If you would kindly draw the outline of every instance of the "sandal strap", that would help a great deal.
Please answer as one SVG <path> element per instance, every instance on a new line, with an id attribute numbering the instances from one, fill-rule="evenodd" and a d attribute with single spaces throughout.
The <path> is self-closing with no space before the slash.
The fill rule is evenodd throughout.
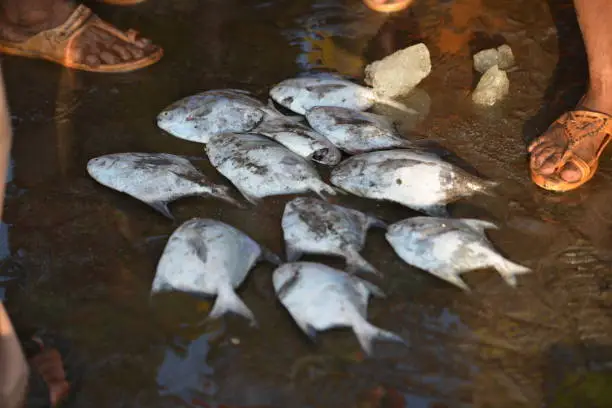
<path id="1" fill-rule="evenodd" d="M 564 134 L 567 140 L 567 147 L 557 166 L 558 170 L 570 161 L 580 168 L 585 176 L 590 172 L 591 165 L 598 160 L 603 151 L 605 146 L 609 143 L 610 135 L 612 128 L 612 116 L 598 112 L 586 110 L 575 110 L 567 112 L 562 115 L 555 121 L 555 125 L 559 125 L 563 127 Z M 585 139 L 599 135 L 601 132 L 605 132 L 606 136 L 598 148 L 596 153 L 592 160 L 588 162 L 578 156 L 574 152 L 574 148 Z"/>

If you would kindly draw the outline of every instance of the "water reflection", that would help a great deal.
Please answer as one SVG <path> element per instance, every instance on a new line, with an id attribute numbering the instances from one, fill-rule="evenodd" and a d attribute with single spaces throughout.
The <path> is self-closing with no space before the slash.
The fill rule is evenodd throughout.
<path id="1" fill-rule="evenodd" d="M 162 397 L 170 396 L 177 397 L 187 404 L 191 404 L 198 400 L 213 396 L 217 390 L 217 386 L 211 378 L 214 371 L 212 367 L 208 365 L 208 356 L 210 349 L 210 340 L 222 335 L 222 329 L 214 333 L 206 333 L 188 343 L 186 339 L 177 338 L 166 350 L 164 358 L 157 372 L 157 383 Z"/>

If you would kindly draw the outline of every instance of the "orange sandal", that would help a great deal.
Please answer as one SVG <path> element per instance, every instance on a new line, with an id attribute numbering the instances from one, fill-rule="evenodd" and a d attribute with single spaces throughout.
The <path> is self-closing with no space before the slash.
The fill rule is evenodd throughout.
<path id="1" fill-rule="evenodd" d="M 550 126 L 562 126 L 568 142 L 567 148 L 558 163 L 553 174 L 547 176 L 541 175 L 531 168 L 531 178 L 536 185 L 547 190 L 559 192 L 565 192 L 578 188 L 587 182 L 594 176 L 599 164 L 599 158 L 608 144 L 612 139 L 612 116 L 605 114 L 587 110 L 575 110 L 564 114 Z M 601 134 L 604 131 L 605 136 L 595 155 L 594 159 L 588 162 L 574 154 L 572 149 L 584 139 L 590 137 Z M 572 162 L 581 172 L 582 176 L 580 180 L 576 182 L 568 182 L 564 180 L 556 173 L 568 162 Z"/>
<path id="2" fill-rule="evenodd" d="M 409 6 L 414 0 L 388 0 L 384 1 L 376 0 L 363 0 L 366 6 L 375 11 L 385 13 L 390 13 L 399 11 L 403 10 Z"/>
<path id="3" fill-rule="evenodd" d="M 138 4 L 143 2 L 147 0 L 101 0 L 101 2 L 106 3 L 104 4 L 123 6 L 130 6 Z"/>
<path id="4" fill-rule="evenodd" d="M 55 28 L 41 32 L 20 43 L 0 41 L 0 52 L 23 57 L 43 59 L 57 63 L 66 67 L 90 72 L 121 73 L 137 70 L 151 65 L 160 60 L 163 55 L 163 50 L 159 48 L 140 59 L 116 64 L 102 64 L 95 67 L 73 61 L 71 54 L 71 45 L 75 39 L 89 28 L 94 27 L 104 30 L 111 35 L 128 43 L 134 44 L 138 33 L 133 30 L 123 32 L 102 20 L 84 5 L 79 5 L 63 24 Z"/>

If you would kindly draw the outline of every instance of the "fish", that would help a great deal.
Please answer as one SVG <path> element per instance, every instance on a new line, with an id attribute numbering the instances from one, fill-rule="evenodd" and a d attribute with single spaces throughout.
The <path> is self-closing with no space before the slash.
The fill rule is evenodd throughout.
<path id="1" fill-rule="evenodd" d="M 230 195 L 230 187 L 213 183 L 186 159 L 182 157 L 165 153 L 150 153 L 129 152 L 110 154 L 94 158 L 87 162 L 87 173 L 100 184 L 131 196 L 147 204 L 169 219 L 175 219 L 168 207 L 169 203 L 184 197 L 197 196 L 214 197 L 225 201 L 240 208 L 245 206 Z"/>
<path id="2" fill-rule="evenodd" d="M 498 186 L 497 182 L 482 179 L 471 174 L 461 168 L 443 160 L 439 156 L 418 148 L 413 149 L 400 149 L 370 152 L 350 157 L 342 162 L 332 170 L 330 180 L 331 184 L 349 193 L 366 198 L 396 202 L 412 209 L 434 216 L 448 216 L 446 205 L 459 199 L 469 197 L 477 193 L 494 195 L 493 189 Z"/>
<path id="3" fill-rule="evenodd" d="M 516 288 L 518 275 L 530 273 L 531 269 L 508 260 L 498 253 L 486 236 L 485 229 L 499 229 L 494 223 L 476 219 L 453 219 L 434 217 L 413 217 L 390 225 L 386 234 L 386 239 L 400 258 L 406 263 L 426 271 L 466 291 L 471 291 L 459 275 L 468 271 L 491 267 L 496 269 L 508 285 Z"/>
<path id="4" fill-rule="evenodd" d="M 180 99 L 163 109 L 157 116 L 157 125 L 165 131 L 178 138 L 199 143 L 206 144 L 212 135 L 229 132 L 247 132 L 253 129 L 267 118 L 275 118 L 283 115 L 270 104 L 267 105 L 255 98 L 247 91 L 235 89 L 217 89 L 203 92 Z M 288 116 L 286 120 L 291 120 Z"/>
<path id="5" fill-rule="evenodd" d="M 282 226 L 286 249 L 286 257 L 288 262 L 293 262 L 299 259 L 303 253 L 333 255 L 345 257 L 347 264 L 347 270 L 353 272 L 362 271 L 377 274 L 381 274 L 359 254 L 365 244 L 367 231 L 371 227 L 386 228 L 386 224 L 378 219 L 355 210 L 332 204 L 317 198 L 309 197 L 298 197 L 287 203 L 285 207 L 282 219 Z"/>
<path id="6" fill-rule="evenodd" d="M 324 136 L 341 150 L 349 154 L 357 154 L 377 150 L 412 147 L 412 143 L 399 135 L 392 120 L 380 115 L 341 107 L 329 106 L 320 106 L 310 109 L 306 114 L 306 119 L 313 129 Z"/>
<path id="7" fill-rule="evenodd" d="M 282 106 L 301 115 L 305 115 L 308 110 L 317 106 L 330 106 L 341 107 L 363 111 L 370 109 L 376 103 L 384 104 L 408 113 L 416 113 L 414 109 L 409 108 L 397 101 L 377 95 L 372 88 L 362 86 L 338 76 L 324 75 L 313 75 L 286 79 L 273 86 L 270 91 L 270 98 Z"/>
<path id="8" fill-rule="evenodd" d="M 231 182 L 251 204 L 258 204 L 264 197 L 277 195 L 296 194 L 312 191 L 322 197 L 324 193 L 336 195 L 335 189 L 323 182 L 313 165 L 302 157 L 289 150 L 277 142 L 263 136 L 249 133 L 241 134 L 230 133 L 217 135 L 211 138 L 206 146 L 206 151 L 212 165 Z"/>
<path id="9" fill-rule="evenodd" d="M 326 138 L 304 125 L 293 120 L 289 120 L 284 116 L 279 116 L 266 119 L 259 124 L 252 132 L 253 133 L 268 137 L 278 142 L 295 153 L 309 160 L 326 165 L 336 165 L 341 161 L 342 155 L 338 148 Z"/>
<path id="10" fill-rule="evenodd" d="M 334 328 L 347 327 L 351 328 L 355 334 L 359 343 L 366 354 L 371 355 L 373 350 L 373 342 L 378 339 L 402 343 L 406 346 L 406 341 L 395 333 L 376 327 L 367 321 L 367 308 L 370 295 L 381 298 L 386 296 L 381 289 L 369 282 L 358 277 L 319 263 L 304 262 L 284 263 L 273 272 L 273 285 L 277 296 L 299 327 L 313 341 L 317 331 L 323 331 Z"/>
<path id="11" fill-rule="evenodd" d="M 177 228 L 170 237 L 158 263 L 150 294 L 173 291 L 179 291 L 197 295 L 216 296 L 213 308 L 206 319 L 217 319 L 230 311 L 249 320 L 252 326 L 256 326 L 257 322 L 253 313 L 236 294 L 235 289 L 240 286 L 256 263 L 264 261 L 277 265 L 283 263 L 278 256 L 256 242 L 246 234 L 232 226 L 217 220 L 200 218 L 192 218 Z"/>

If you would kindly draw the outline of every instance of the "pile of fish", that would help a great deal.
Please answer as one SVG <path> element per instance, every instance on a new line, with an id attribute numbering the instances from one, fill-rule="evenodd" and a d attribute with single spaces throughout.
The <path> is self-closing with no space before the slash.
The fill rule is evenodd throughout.
<path id="1" fill-rule="evenodd" d="M 500 256 L 486 236 L 485 230 L 496 226 L 486 221 L 449 218 L 445 205 L 478 194 L 492 194 L 497 184 L 473 175 L 416 142 L 403 138 L 391 119 L 365 111 L 378 102 L 406 111 L 410 110 L 396 101 L 378 96 L 374 89 L 359 85 L 337 76 L 328 74 L 288 79 L 272 87 L 267 105 L 245 91 L 232 89 L 211 90 L 179 100 L 166 108 L 157 117 L 158 126 L 175 137 L 202 144 L 212 166 L 253 206 L 270 196 L 314 193 L 320 197 L 297 197 L 286 203 L 281 225 L 285 242 L 286 262 L 231 225 L 212 219 L 194 218 L 180 225 L 171 235 L 158 265 L 151 292 L 178 291 L 217 297 L 209 318 L 217 318 L 229 312 L 244 316 L 255 326 L 256 318 L 235 292 L 257 262 L 264 261 L 277 265 L 272 281 L 277 296 L 299 327 L 308 335 L 334 327 L 351 327 L 365 352 L 371 353 L 375 338 L 405 343 L 398 335 L 374 326 L 367 321 L 367 309 L 370 295 L 381 298 L 385 296 L 377 286 L 355 275 L 359 272 L 382 274 L 359 253 L 365 247 L 367 231 L 373 227 L 385 230 L 388 243 L 403 261 L 469 291 L 459 274 L 472 270 L 489 267 L 495 268 L 510 286 L 516 286 L 516 276 L 531 271 Z M 99 183 L 140 200 L 172 219 L 167 203 L 189 196 L 213 197 L 243 207 L 227 186 L 213 183 L 186 158 L 165 153 L 115 153 L 89 160 L 87 172 Z M 374 216 L 327 202 L 326 196 L 347 193 L 366 198 L 394 202 L 426 214 L 387 225 Z M 303 254 L 322 254 L 343 257 L 347 263 L 344 271 L 318 263 L 298 261 Z M 329 184 L 322 180 L 315 163 L 332 167 Z M 275 102 L 297 115 L 285 115 L 274 106 Z M 343 160 L 343 153 L 352 156 Z"/>

